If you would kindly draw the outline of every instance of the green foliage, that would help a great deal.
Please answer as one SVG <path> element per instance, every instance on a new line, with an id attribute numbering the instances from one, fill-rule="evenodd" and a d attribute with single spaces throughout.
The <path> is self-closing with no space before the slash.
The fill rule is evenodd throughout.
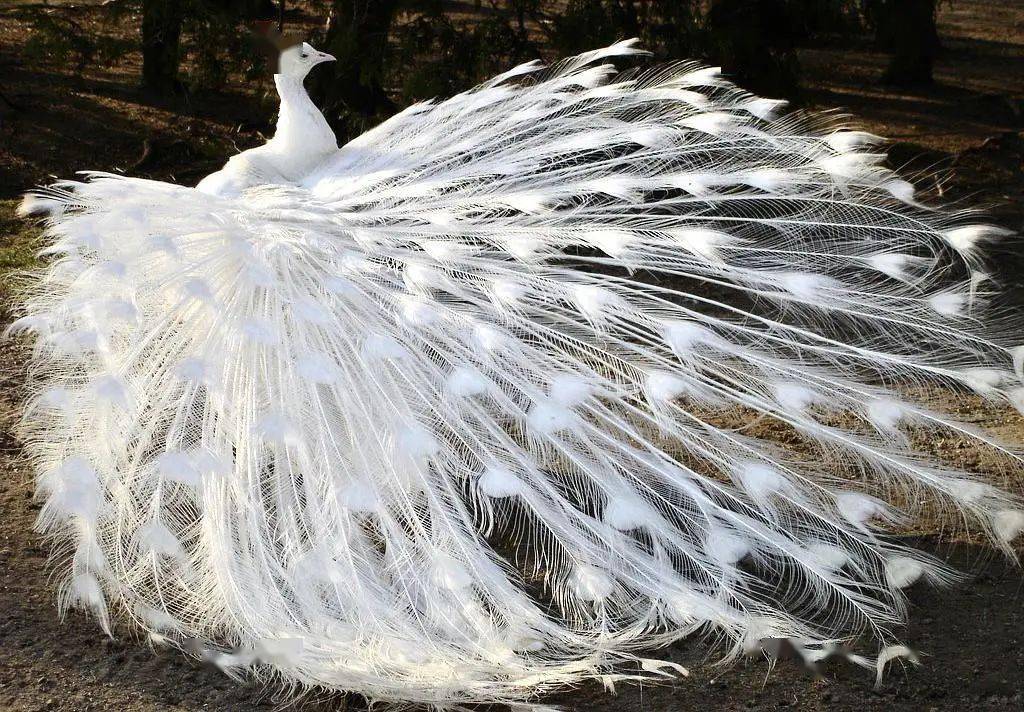
<path id="1" fill-rule="evenodd" d="M 576 53 L 594 47 L 602 46 L 621 38 L 625 29 L 620 4 L 604 0 L 570 0 L 562 13 L 551 18 L 551 40 L 558 49 L 570 54 Z"/>
<path id="2" fill-rule="evenodd" d="M 688 53 L 697 44 L 702 4 L 699 0 L 653 0 L 638 4 L 628 0 L 569 0 L 563 12 L 550 15 L 549 20 L 551 43 L 563 54 L 577 53 L 632 36 L 640 37 L 645 46 L 661 56 L 677 58 Z"/>
<path id="3" fill-rule="evenodd" d="M 816 36 L 850 36 L 864 31 L 864 19 L 861 13 L 863 0 L 798 0 L 795 4 L 799 10 L 799 19 L 804 36 L 811 40 Z"/>
<path id="4" fill-rule="evenodd" d="M 485 16 L 482 21 L 454 21 L 444 10 L 439 0 L 417 3 L 418 12 L 411 13 L 409 20 L 395 27 L 393 34 L 394 53 L 390 61 L 400 83 L 402 103 L 447 95 L 468 88 L 483 78 L 536 54 L 505 15 L 496 13 Z"/>
<path id="5" fill-rule="evenodd" d="M 804 5 L 823 5 L 806 0 L 652 0 L 640 3 L 629 0 L 569 0 L 563 12 L 550 18 L 552 43 L 560 54 L 570 54 L 630 36 L 639 36 L 646 47 L 663 59 L 698 58 L 717 64 L 753 89 L 777 95 L 793 95 L 796 91 L 799 68 L 795 52 L 796 42 L 803 34 Z"/>
<path id="6" fill-rule="evenodd" d="M 804 38 L 801 11 L 802 2 L 790 0 L 714 0 L 706 17 L 703 53 L 711 62 L 719 64 L 741 84 L 759 93 L 775 96 L 793 97 L 798 91 L 799 66 L 796 50 L 798 42 Z"/>
<path id="7" fill-rule="evenodd" d="M 241 72 L 248 80 L 256 79 L 266 73 L 265 61 L 231 5 L 218 0 L 189 0 L 186 7 L 184 30 L 184 57 L 194 65 L 189 77 L 190 88 L 214 90 L 223 88 L 232 72 Z"/>

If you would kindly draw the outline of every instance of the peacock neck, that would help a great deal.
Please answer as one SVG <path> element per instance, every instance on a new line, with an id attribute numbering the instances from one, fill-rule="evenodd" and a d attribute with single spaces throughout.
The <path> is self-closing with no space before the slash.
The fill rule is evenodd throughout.
<path id="1" fill-rule="evenodd" d="M 310 98 L 301 79 L 275 73 L 274 77 L 280 100 L 280 110 L 274 137 L 271 142 L 276 148 L 294 155 L 322 155 L 338 149 L 335 136 L 322 114 Z"/>

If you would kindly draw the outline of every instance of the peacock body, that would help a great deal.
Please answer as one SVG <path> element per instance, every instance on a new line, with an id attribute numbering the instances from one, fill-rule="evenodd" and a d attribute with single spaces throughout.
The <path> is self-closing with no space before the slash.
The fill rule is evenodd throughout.
<path id="1" fill-rule="evenodd" d="M 23 438 L 38 471 L 39 528 L 53 540 L 62 606 L 81 605 L 107 628 L 121 617 L 166 643 L 297 685 L 359 691 L 374 699 L 446 704 L 529 701 L 538 691 L 590 677 L 672 672 L 642 652 L 698 632 L 713 635 L 734 655 L 779 638 L 792 639 L 812 659 L 863 628 L 887 645 L 904 613 L 903 588 L 919 578 L 948 579 L 944 566 L 885 537 L 886 527 L 922 505 L 961 517 L 1006 550 L 1024 525 L 1020 501 L 977 476 L 951 469 L 913 447 L 913 430 L 944 427 L 977 440 L 1019 468 L 1019 452 L 910 396 L 922 384 L 941 384 L 1024 408 L 1019 326 L 985 309 L 984 243 L 1004 232 L 966 211 L 941 211 L 916 202 L 912 185 L 881 166 L 876 138 L 823 116 L 777 115 L 782 103 L 752 96 L 692 62 L 620 74 L 606 59 L 641 53 L 630 41 L 554 64 L 527 63 L 451 99 L 414 105 L 341 148 L 301 86 L 308 68 L 327 57 L 305 45 L 285 52 L 277 82 L 282 101 L 278 133 L 267 145 L 241 154 L 195 188 L 99 173 L 36 191 L 23 211 L 47 213 L 47 263 L 29 288 L 14 329 L 35 335 Z M 798 452 L 749 431 L 754 422 L 774 422 L 804 443 Z"/>

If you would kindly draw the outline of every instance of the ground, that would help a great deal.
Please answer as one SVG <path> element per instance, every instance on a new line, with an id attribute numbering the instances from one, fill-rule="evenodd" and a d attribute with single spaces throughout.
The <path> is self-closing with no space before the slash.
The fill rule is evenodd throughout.
<path id="1" fill-rule="evenodd" d="M 910 533 L 916 543 L 943 556 L 966 575 L 962 584 L 941 591 L 919 584 L 910 591 L 910 623 L 899 636 L 921 653 L 922 667 L 894 665 L 877 691 L 870 673 L 835 662 L 815 676 L 785 660 L 772 668 L 760 657 L 726 667 L 713 666 L 714 653 L 695 640 L 657 653 L 692 669 L 690 678 L 655 686 L 620 686 L 615 697 L 594 684 L 546 700 L 569 709 L 610 710 L 772 709 L 831 710 L 1019 710 L 1024 708 L 1024 574 L 1008 560 L 972 538 L 949 536 L 927 523 Z M 90 67 L 79 77 L 62 67 L 27 61 L 21 51 L 29 30 L 12 10 L 30 4 L 20 0 L 0 12 L 6 20 L 0 43 L 0 91 L 14 106 L 0 98 L 0 274 L 31 265 L 35 228 L 13 218 L 14 195 L 36 183 L 83 168 L 119 171 L 192 183 L 237 150 L 259 143 L 271 124 L 270 83 L 242 85 L 214 94 L 191 97 L 187 104 L 151 99 L 134 88 L 139 58 L 133 55 L 109 67 Z M 918 183 L 961 205 L 987 205 L 997 222 L 1020 232 L 1024 224 L 1024 8 L 1019 3 L 957 0 L 941 4 L 940 29 L 945 47 L 934 87 L 895 92 L 876 83 L 886 60 L 867 40 L 823 44 L 801 51 L 806 87 L 802 101 L 810 108 L 844 107 L 868 130 L 895 139 L 889 160 L 911 171 L 932 171 Z M 12 429 L 18 414 L 24 359 L 19 345 L 6 341 L 0 344 L 0 701 L 1 710 L 121 710 L 125 712 L 274 709 L 281 703 L 274 690 L 236 681 L 175 655 L 153 649 L 121 629 L 109 640 L 81 613 L 58 620 L 46 567 L 46 550 L 31 529 L 37 506 L 31 496 L 31 477 Z M 930 395 L 963 418 L 1012 442 L 1024 443 L 1024 417 L 949 394 Z M 995 470 L 986 457 L 966 441 L 951 437 L 922 438 L 922 443 L 953 464 L 990 472 L 1018 491 L 1024 490 L 1024 474 Z M 995 251 L 994 274 L 1015 303 L 1024 302 L 1024 251 L 1012 241 Z M 340 708 L 343 698 L 311 696 L 298 704 L 306 712 Z M 11 281 L 0 278 L 0 318 L 6 318 L 11 297 Z M 93 22 L 102 10 L 84 2 L 80 22 Z M 102 30 L 116 34 L 135 21 Z"/>

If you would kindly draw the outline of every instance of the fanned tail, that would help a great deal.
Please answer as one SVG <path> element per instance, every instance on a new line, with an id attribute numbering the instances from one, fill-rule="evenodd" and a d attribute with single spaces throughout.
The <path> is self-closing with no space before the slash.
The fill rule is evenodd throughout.
<path id="1" fill-rule="evenodd" d="M 876 138 L 821 116 L 775 116 L 781 104 L 742 92 L 711 69 L 688 63 L 620 74 L 603 58 L 638 53 L 630 42 L 545 67 L 530 63 L 447 101 L 415 105 L 346 146 L 300 185 L 263 187 L 224 199 L 183 187 L 100 174 L 39 193 L 35 206 L 51 210 L 49 264 L 31 290 L 16 328 L 37 332 L 25 439 L 40 471 L 41 528 L 53 536 L 65 571 L 64 600 L 85 604 L 105 621 L 114 610 L 171 643 L 235 649 L 221 664 L 257 665 L 292 682 L 361 691 L 375 698 L 436 702 L 513 701 L 635 661 L 637 652 L 699 631 L 721 637 L 737 652 L 773 638 L 792 638 L 812 652 L 867 626 L 883 641 L 904 612 L 901 589 L 923 575 L 939 581 L 951 576 L 938 562 L 883 538 L 881 530 L 922 503 L 964 517 L 1006 549 L 1024 526 L 1020 502 L 983 479 L 948 468 L 912 445 L 910 429 L 945 428 L 975 439 L 1019 468 L 1019 452 L 913 398 L 923 384 L 939 384 L 1024 408 L 1018 326 L 987 312 L 981 247 L 1004 232 L 966 212 L 939 211 L 916 202 L 912 186 L 881 166 Z"/>

